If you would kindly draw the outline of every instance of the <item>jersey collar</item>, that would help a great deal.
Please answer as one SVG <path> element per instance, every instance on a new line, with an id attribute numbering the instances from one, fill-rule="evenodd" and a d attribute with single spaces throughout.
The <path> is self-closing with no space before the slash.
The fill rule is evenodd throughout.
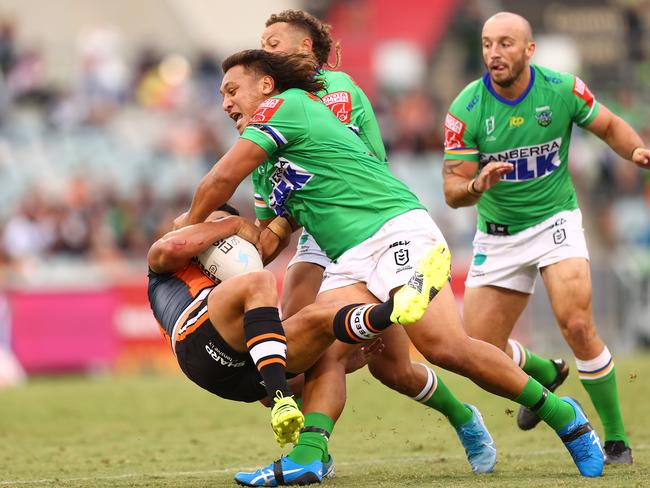
<path id="1" fill-rule="evenodd" d="M 516 105 L 522 101 L 527 95 L 530 91 L 534 83 L 535 79 L 535 71 L 531 65 L 530 68 L 530 78 L 528 86 L 525 90 L 517 99 L 511 100 L 501 97 L 494 89 L 489 76 L 489 72 L 486 72 L 483 76 L 483 82 L 488 91 L 499 101 L 505 104 L 512 106 Z"/>

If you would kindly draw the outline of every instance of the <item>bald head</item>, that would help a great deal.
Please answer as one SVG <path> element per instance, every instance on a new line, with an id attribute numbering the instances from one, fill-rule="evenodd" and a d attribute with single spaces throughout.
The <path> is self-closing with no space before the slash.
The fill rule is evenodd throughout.
<path id="1" fill-rule="evenodd" d="M 524 41 L 525 42 L 533 42 L 533 37 L 532 28 L 527 19 L 517 14 L 509 12 L 499 12 L 488 18 L 484 25 L 483 30 L 484 36 L 486 31 L 490 33 L 497 33 L 506 34 Z"/>
<path id="2" fill-rule="evenodd" d="M 529 63 L 535 51 L 535 44 L 532 38 L 532 30 L 529 22 L 521 16 L 510 12 L 499 12 L 491 17 L 484 23 L 482 34 L 482 47 L 484 62 L 493 83 L 505 89 L 527 83 Z"/>

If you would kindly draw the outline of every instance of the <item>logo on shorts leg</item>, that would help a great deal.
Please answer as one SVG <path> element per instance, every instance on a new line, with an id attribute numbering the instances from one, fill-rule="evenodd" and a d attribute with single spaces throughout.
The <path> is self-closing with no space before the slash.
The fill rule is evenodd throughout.
<path id="1" fill-rule="evenodd" d="M 409 262 L 409 253 L 408 249 L 400 249 L 396 251 L 395 250 L 394 255 L 395 263 L 399 266 L 403 266 Z"/>
<path id="2" fill-rule="evenodd" d="M 565 229 L 561 228 L 554 231 L 553 236 L 554 243 L 557 245 L 562 244 L 566 239 L 566 234 Z"/>

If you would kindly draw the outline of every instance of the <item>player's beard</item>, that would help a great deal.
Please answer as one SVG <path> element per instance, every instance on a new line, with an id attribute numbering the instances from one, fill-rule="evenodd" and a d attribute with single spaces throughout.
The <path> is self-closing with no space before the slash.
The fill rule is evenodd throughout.
<path id="1" fill-rule="evenodd" d="M 508 88 L 514 84 L 519 78 L 522 74 L 526 66 L 525 58 L 522 56 L 519 60 L 515 61 L 511 64 L 510 74 L 507 78 L 499 80 L 494 79 L 494 77 L 491 77 L 491 81 L 496 84 L 503 88 Z"/>

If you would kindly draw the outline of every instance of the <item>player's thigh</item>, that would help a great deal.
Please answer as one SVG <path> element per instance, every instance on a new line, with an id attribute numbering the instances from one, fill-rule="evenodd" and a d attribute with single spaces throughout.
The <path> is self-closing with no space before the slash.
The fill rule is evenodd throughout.
<path id="1" fill-rule="evenodd" d="M 583 258 L 571 258 L 546 266 L 540 270 L 554 312 L 561 326 L 564 327 L 570 321 L 575 320 L 591 322 L 592 296 L 592 289 L 591 278 L 588 260 Z"/>
<path id="2" fill-rule="evenodd" d="M 315 301 L 319 289 L 322 283 L 324 268 L 317 264 L 309 262 L 296 262 L 287 269 L 283 283 L 281 306 L 283 318 L 287 318 L 292 316 L 305 307 Z"/>
<path id="3" fill-rule="evenodd" d="M 254 306 L 262 306 L 277 307 L 277 288 L 274 280 L 268 269 L 233 277 L 215 287 L 211 292 L 208 298 L 208 313 L 211 321 L 219 333 L 228 344 L 236 350 L 247 350 L 243 330 L 243 319 L 247 304 L 251 305 L 251 296 L 255 295 Z"/>
<path id="4" fill-rule="evenodd" d="M 457 351 L 458 345 L 468 340 L 450 284 L 446 285 L 438 293 L 429 305 L 423 317 L 417 322 L 404 328 L 415 347 L 430 360 L 431 356 L 459 354 L 463 351 Z"/>
<path id="5" fill-rule="evenodd" d="M 481 287 L 465 289 L 463 307 L 463 320 L 465 328 L 469 336 L 491 343 L 502 349 L 506 347 L 507 341 L 519 317 L 528 303 L 530 295 L 518 291 L 492 286 L 483 286 Z"/>
<path id="6" fill-rule="evenodd" d="M 352 284 L 327 290 L 319 293 L 316 299 L 316 303 L 341 303 L 345 304 L 360 303 L 377 303 L 379 302 L 378 298 L 371 293 L 367 288 L 365 283 L 359 282 Z"/>

